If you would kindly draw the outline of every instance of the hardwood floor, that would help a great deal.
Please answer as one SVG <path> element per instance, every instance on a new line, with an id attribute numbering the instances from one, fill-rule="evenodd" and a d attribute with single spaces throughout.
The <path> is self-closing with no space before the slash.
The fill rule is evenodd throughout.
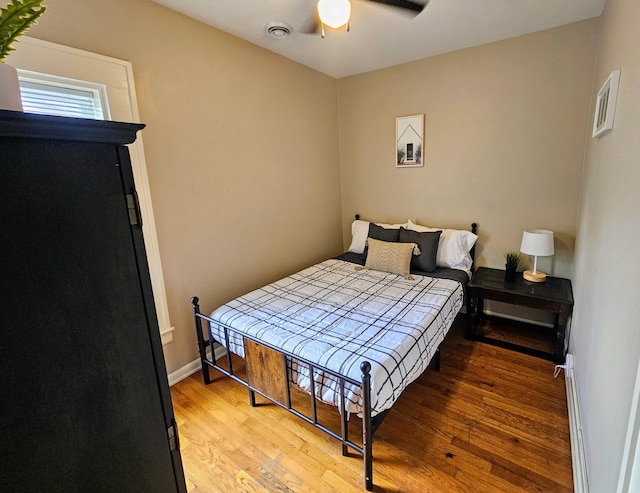
<path id="1" fill-rule="evenodd" d="M 573 492 L 572 471 L 564 376 L 553 379 L 553 362 L 463 338 L 466 320 L 458 319 L 442 347 L 442 365 L 439 373 L 430 368 L 404 392 L 375 434 L 373 446 L 373 478 L 375 492 L 474 492 Z M 171 390 L 180 437 L 183 463 L 189 492 L 364 492 L 362 459 L 357 453 L 343 458 L 338 442 L 275 405 L 266 403 L 253 408 L 248 405 L 248 389 L 212 371 L 213 382 L 205 387 L 199 372 L 173 386 Z M 321 420 L 339 431 L 338 415 L 334 408 L 320 406 Z M 351 417 L 354 439 L 361 429 L 360 421 Z M 302 404 L 310 398 L 299 396 Z"/>

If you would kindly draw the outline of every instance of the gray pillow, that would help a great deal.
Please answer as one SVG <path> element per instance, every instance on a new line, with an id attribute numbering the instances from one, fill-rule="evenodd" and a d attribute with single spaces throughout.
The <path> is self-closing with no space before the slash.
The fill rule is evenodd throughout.
<path id="1" fill-rule="evenodd" d="M 406 243 L 416 243 L 420 249 L 421 254 L 412 256 L 411 265 L 411 269 L 427 272 L 432 272 L 436 267 L 436 258 L 439 239 L 442 231 L 428 232 L 419 232 L 400 228 L 399 233 L 399 242 Z"/>
<path id="2" fill-rule="evenodd" d="M 368 238 L 371 238 L 377 240 L 389 242 L 398 242 L 400 229 L 389 229 L 376 225 L 378 224 L 370 223 L 369 226 Z M 368 248 L 366 245 L 362 255 L 362 259 L 366 261 L 368 253 Z"/>
<path id="3" fill-rule="evenodd" d="M 390 242 L 398 242 L 400 229 L 387 229 L 377 225 L 378 224 L 370 223 L 369 228 L 368 237 L 378 240 Z"/>

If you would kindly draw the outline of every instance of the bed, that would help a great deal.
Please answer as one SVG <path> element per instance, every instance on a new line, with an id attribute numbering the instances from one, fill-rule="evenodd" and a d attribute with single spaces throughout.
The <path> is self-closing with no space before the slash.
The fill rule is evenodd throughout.
<path id="1" fill-rule="evenodd" d="M 357 215 L 352 227 L 352 241 L 348 252 L 322 262 L 228 302 L 208 316 L 201 313 L 197 296 L 191 299 L 205 385 L 211 382 L 209 369 L 213 368 L 248 387 L 251 405 L 255 407 L 255 393 L 259 394 L 341 441 L 343 456 L 351 449 L 363 455 L 365 488 L 372 490 L 372 439 L 375 431 L 405 388 L 421 374 L 434 359 L 437 370 L 440 363 L 439 347 L 465 300 L 467 283 L 472 270 L 477 228 L 474 222 L 470 231 L 424 227 L 411 222 L 393 225 L 361 221 Z M 340 433 L 328 428 L 318 421 L 317 400 L 335 406 L 341 417 Z M 292 406 L 291 388 L 299 389 L 311 395 L 311 413 L 305 414 Z M 362 446 L 349 437 L 349 416 L 354 413 L 362 418 Z M 226 365 L 221 365 L 206 351 L 214 341 L 227 350 Z M 244 378 L 234 371 L 231 353 L 244 358 L 246 371 Z"/>

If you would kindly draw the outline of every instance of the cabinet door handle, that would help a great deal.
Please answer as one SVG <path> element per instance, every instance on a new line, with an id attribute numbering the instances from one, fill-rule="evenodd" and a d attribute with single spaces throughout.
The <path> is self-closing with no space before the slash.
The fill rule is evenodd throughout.
<path id="1" fill-rule="evenodd" d="M 127 205 L 129 220 L 131 225 L 138 225 L 142 228 L 142 218 L 139 204 L 138 195 L 135 189 L 132 192 L 126 195 Z"/>

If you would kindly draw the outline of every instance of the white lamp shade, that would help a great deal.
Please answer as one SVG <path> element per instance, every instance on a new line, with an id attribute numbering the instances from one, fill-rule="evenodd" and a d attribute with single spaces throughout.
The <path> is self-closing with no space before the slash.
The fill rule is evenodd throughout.
<path id="1" fill-rule="evenodd" d="M 540 229 L 536 229 L 532 230 L 524 231 L 520 251 L 525 254 L 536 256 L 550 256 L 554 254 L 554 237 L 552 231 Z"/>
<path id="2" fill-rule="evenodd" d="M 336 29 L 344 25 L 349 21 L 351 10 L 351 3 L 347 0 L 319 0 L 317 6 L 318 13 L 321 21 L 330 27 Z"/>

